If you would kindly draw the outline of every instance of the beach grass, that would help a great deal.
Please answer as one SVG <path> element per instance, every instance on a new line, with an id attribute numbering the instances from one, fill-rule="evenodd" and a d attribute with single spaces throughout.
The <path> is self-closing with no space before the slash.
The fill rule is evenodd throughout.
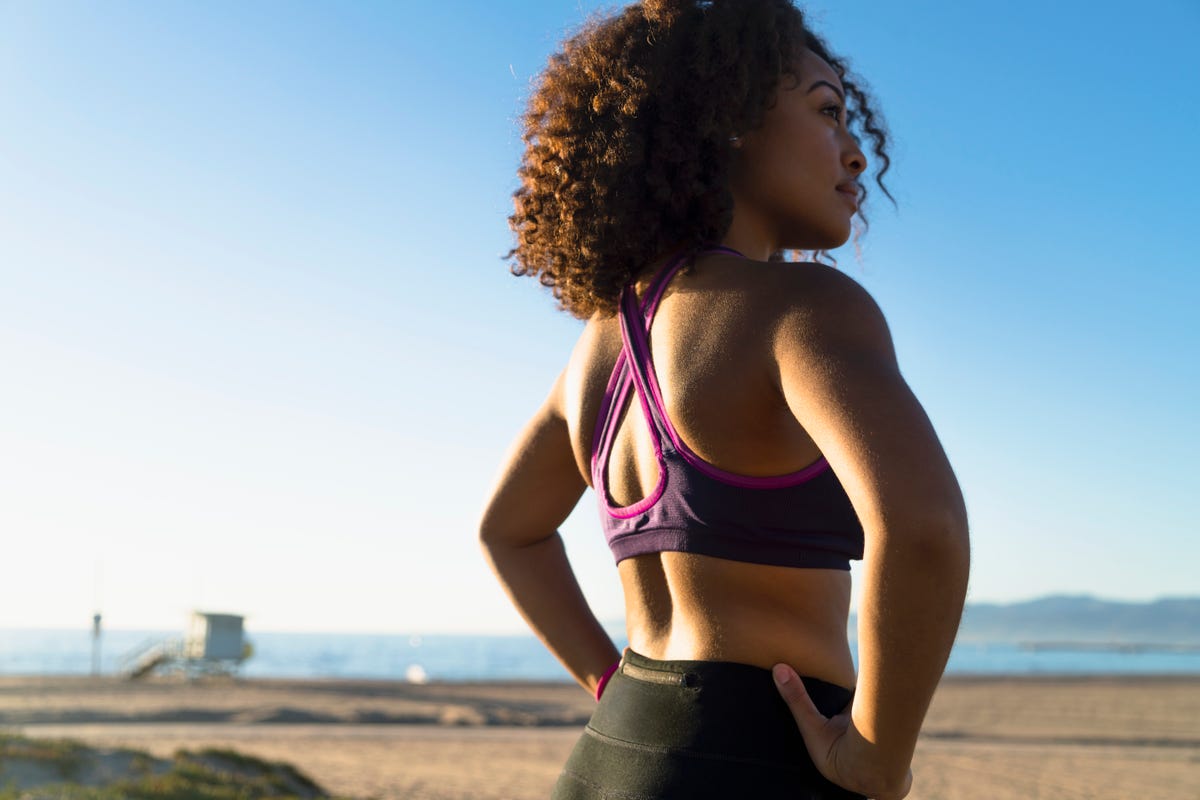
<path id="1" fill-rule="evenodd" d="M 321 786 L 290 763 L 262 759 L 228 748 L 178 749 L 170 759 L 158 758 L 146 752 L 129 748 L 96 748 L 68 738 L 34 738 L 8 733 L 0 734 L 0 800 L 122 800 L 133 797 L 151 800 L 309 800 L 332 798 Z"/>

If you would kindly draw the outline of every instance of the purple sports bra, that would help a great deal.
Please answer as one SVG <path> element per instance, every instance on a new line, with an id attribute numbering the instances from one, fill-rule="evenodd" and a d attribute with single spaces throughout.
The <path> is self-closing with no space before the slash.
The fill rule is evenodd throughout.
<path id="1" fill-rule="evenodd" d="M 623 347 L 607 386 L 594 433 L 591 469 L 603 530 L 617 563 L 631 556 L 668 550 L 699 553 L 737 561 L 787 566 L 849 570 L 849 560 L 863 558 L 863 530 L 846 494 L 824 457 L 794 473 L 759 478 L 728 472 L 703 461 L 681 440 L 665 411 L 647 339 L 655 311 L 669 281 L 686 260 L 686 253 L 671 262 L 653 279 L 640 310 L 632 281 L 623 288 L 619 310 Z M 645 418 L 650 421 L 659 474 L 658 484 L 648 496 L 627 507 L 614 506 L 604 479 L 620 412 L 633 385 Z M 729 247 L 713 246 L 701 252 L 720 250 L 742 255 Z"/>

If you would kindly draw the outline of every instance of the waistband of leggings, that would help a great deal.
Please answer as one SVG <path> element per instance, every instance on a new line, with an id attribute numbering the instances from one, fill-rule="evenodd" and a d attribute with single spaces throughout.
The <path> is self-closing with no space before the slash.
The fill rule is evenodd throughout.
<path id="1" fill-rule="evenodd" d="M 684 660 L 666 660 L 650 658 L 627 646 L 622 655 L 619 672 L 626 677 L 646 682 L 687 687 L 728 684 L 736 685 L 751 682 L 761 683 L 765 677 L 773 682 L 771 670 L 760 666 L 728 661 Z M 810 676 L 800 676 L 809 694 L 831 698 L 843 698 L 848 702 L 854 690 Z"/>
<path id="2" fill-rule="evenodd" d="M 601 739 L 610 747 L 674 752 L 706 758 L 769 766 L 816 776 L 795 719 L 776 687 L 770 669 L 738 662 L 652 659 L 627 647 L 587 726 L 593 737 Z M 830 717 L 842 711 L 853 696 L 853 690 L 813 678 L 801 676 L 810 697 L 821 712 Z"/>

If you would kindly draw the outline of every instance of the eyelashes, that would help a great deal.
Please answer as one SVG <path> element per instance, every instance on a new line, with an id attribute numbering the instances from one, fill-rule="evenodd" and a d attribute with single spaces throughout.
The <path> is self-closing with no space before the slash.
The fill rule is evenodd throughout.
<path id="1" fill-rule="evenodd" d="M 841 123 L 843 110 L 842 106 L 835 104 L 832 104 L 825 106 L 820 109 L 822 113 L 831 110 L 835 112 L 832 117 L 832 118 Z"/>

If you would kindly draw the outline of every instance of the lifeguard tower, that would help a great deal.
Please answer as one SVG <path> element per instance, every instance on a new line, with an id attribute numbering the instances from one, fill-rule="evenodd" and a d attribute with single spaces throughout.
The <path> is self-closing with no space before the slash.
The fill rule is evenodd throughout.
<path id="1" fill-rule="evenodd" d="M 184 656 L 187 660 L 221 663 L 239 663 L 246 657 L 243 630 L 243 617 L 238 615 L 194 612 L 191 618 L 189 628 L 184 644 Z"/>
<path id="2" fill-rule="evenodd" d="M 245 638 L 243 625 L 244 617 L 239 615 L 194 611 L 191 616 L 185 636 L 149 640 L 133 650 L 122 659 L 121 672 L 128 679 L 138 679 L 156 672 L 181 672 L 191 677 L 202 675 L 232 675 L 253 653 L 253 648 Z"/>

